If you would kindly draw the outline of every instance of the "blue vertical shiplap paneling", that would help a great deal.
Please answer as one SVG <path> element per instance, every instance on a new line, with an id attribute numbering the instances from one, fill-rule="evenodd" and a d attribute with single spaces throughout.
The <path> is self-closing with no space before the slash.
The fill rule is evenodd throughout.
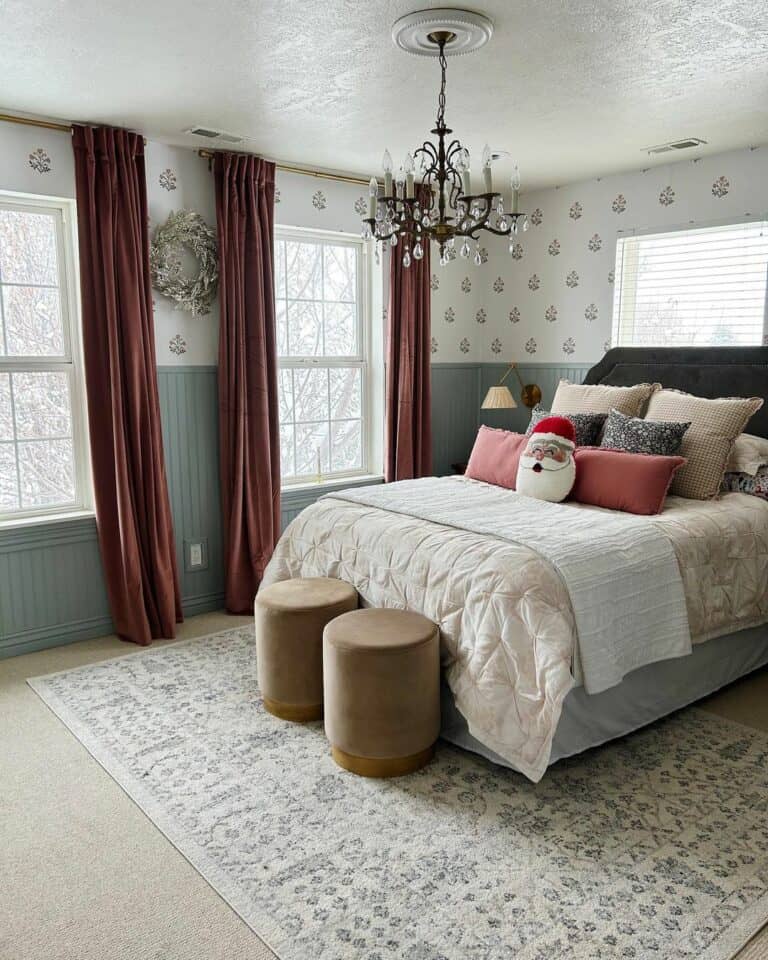
<path id="1" fill-rule="evenodd" d="M 0 531 L 0 657 L 12 655 L 110 633 L 112 626 L 103 578 L 94 517 L 78 517 L 40 525 L 6 528 Z"/>
<path id="2" fill-rule="evenodd" d="M 482 401 L 481 388 L 482 364 L 436 363 L 432 365 L 432 419 L 433 471 L 435 475 L 451 474 L 451 464 L 466 461 L 477 431 L 479 409 Z"/>
<path id="3" fill-rule="evenodd" d="M 217 373 L 216 367 L 169 366 L 158 368 L 158 383 L 168 486 L 172 509 L 183 605 L 187 615 L 220 608 L 223 600 L 223 558 L 218 443 Z M 207 540 L 208 564 L 206 569 L 191 571 L 185 569 L 183 542 Z"/>

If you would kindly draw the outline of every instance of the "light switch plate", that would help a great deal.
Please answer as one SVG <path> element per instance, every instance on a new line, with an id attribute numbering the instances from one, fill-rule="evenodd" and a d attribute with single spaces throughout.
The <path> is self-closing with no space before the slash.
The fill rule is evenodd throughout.
<path id="1" fill-rule="evenodd" d="M 193 540 L 184 540 L 184 561 L 185 571 L 190 572 L 195 572 L 208 569 L 208 542 L 206 537 Z"/>

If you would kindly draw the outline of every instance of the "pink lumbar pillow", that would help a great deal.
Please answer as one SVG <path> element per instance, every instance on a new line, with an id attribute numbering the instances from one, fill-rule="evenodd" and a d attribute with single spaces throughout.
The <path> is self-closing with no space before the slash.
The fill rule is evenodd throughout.
<path id="1" fill-rule="evenodd" d="M 687 461 L 682 457 L 631 453 L 607 448 L 584 447 L 576 450 L 576 480 L 570 498 L 577 502 L 635 514 L 652 515 L 660 513 L 675 474 Z"/>
<path id="2" fill-rule="evenodd" d="M 465 473 L 467 477 L 515 490 L 519 459 L 528 438 L 524 435 L 482 425 L 479 429 Z"/>

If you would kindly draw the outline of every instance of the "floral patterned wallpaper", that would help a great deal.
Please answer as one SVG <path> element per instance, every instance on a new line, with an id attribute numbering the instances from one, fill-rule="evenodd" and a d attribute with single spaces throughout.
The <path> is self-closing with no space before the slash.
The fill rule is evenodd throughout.
<path id="1" fill-rule="evenodd" d="M 472 284 L 472 309 L 463 309 L 466 300 L 450 271 L 454 263 L 441 273 L 438 266 L 439 309 L 433 310 L 434 361 L 462 360 L 462 337 L 471 344 L 463 358 L 487 362 L 506 358 L 555 363 L 594 363 L 610 345 L 616 241 L 619 231 L 645 230 L 740 218 L 747 214 L 765 217 L 768 210 L 768 145 L 669 164 L 520 196 L 521 208 L 530 214 L 531 228 L 513 240 L 511 253 L 508 240 L 490 239 L 488 262 L 479 268 L 462 261 Z M 482 327 L 476 323 L 480 310 L 484 312 Z"/>
<path id="2" fill-rule="evenodd" d="M 150 238 L 157 227 L 162 225 L 172 211 L 187 209 L 199 212 L 210 226 L 216 227 L 213 175 L 209 172 L 207 163 L 192 150 L 149 141 L 146 147 L 145 156 L 148 193 Z M 213 303 L 211 313 L 205 316 L 195 317 L 185 310 L 176 310 L 174 302 L 153 289 L 153 299 L 157 363 L 168 366 L 213 365 L 217 363 L 218 331 L 218 299 Z M 190 255 L 189 262 L 190 271 L 195 270 L 195 262 Z"/>
<path id="3" fill-rule="evenodd" d="M 479 263 L 456 256 L 443 268 L 432 251 L 432 328 L 431 353 L 433 362 L 497 362 L 510 359 L 557 363 L 594 363 L 610 345 L 616 239 L 620 231 L 645 230 L 743 217 L 747 213 L 765 215 L 768 208 L 768 147 L 741 150 L 697 160 L 689 160 L 523 195 L 520 207 L 529 213 L 530 229 L 509 240 L 484 237 L 479 248 Z M 69 197 L 75 194 L 70 138 L 66 134 L 0 123 L 0 189 Z M 365 185 L 325 180 L 277 171 L 275 220 L 277 224 L 359 233 L 361 213 L 367 209 Z M 215 225 L 213 181 L 207 166 L 193 150 L 149 142 L 146 153 L 151 231 L 174 209 L 194 209 Z M 156 293 L 154 299 L 158 364 L 216 364 L 218 307 L 207 317 L 193 318 Z"/>
<path id="4" fill-rule="evenodd" d="M 63 132 L 18 125 L 0 121 L 0 190 L 31 194 L 39 194 L 67 198 L 74 198 L 74 165 L 70 134 Z"/>

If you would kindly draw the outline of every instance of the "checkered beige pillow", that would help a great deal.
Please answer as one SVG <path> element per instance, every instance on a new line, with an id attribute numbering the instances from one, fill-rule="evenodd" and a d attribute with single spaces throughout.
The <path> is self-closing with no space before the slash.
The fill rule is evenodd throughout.
<path id="1" fill-rule="evenodd" d="M 687 463 L 677 472 L 672 482 L 671 493 L 683 497 L 700 500 L 711 499 L 718 495 L 735 439 L 741 434 L 749 419 L 763 404 L 762 398 L 732 398 L 706 399 L 670 389 L 662 389 L 652 395 L 646 415 L 647 419 L 659 421 L 690 421 L 691 425 L 683 437 L 679 454 L 687 459 Z"/>
<path id="2" fill-rule="evenodd" d="M 609 414 L 612 408 L 627 416 L 641 417 L 651 395 L 662 387 L 657 383 L 651 384 L 645 383 L 627 387 L 602 384 L 592 385 L 574 384 L 567 380 L 560 380 L 551 408 L 552 414 L 573 414 L 577 413 L 594 414 Z"/>

